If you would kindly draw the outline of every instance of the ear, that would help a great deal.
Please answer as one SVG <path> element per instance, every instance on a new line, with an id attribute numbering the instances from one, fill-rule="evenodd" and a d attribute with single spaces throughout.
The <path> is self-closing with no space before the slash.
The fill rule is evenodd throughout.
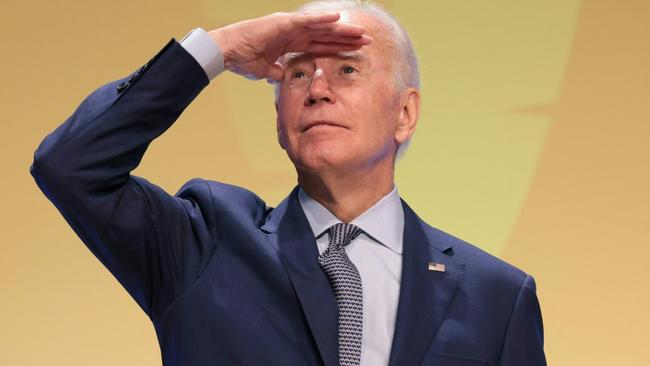
<path id="1" fill-rule="evenodd" d="M 286 150 L 285 145 L 281 136 L 280 127 L 280 119 L 278 114 L 277 113 L 277 103 L 276 106 L 276 131 L 278 142 L 280 146 L 283 150 Z"/>
<path id="2" fill-rule="evenodd" d="M 398 123 L 395 132 L 395 140 L 400 145 L 409 140 L 414 132 L 418 121 L 420 110 L 420 92 L 414 88 L 409 88 L 400 94 L 400 112 L 398 118 Z"/>

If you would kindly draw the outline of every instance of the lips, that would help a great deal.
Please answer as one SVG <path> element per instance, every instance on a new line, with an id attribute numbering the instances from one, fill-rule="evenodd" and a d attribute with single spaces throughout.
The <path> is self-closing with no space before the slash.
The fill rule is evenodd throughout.
<path id="1" fill-rule="evenodd" d="M 316 120 L 318 121 L 313 121 L 306 123 L 302 130 L 302 132 L 304 132 L 315 126 L 324 126 L 322 125 L 329 126 L 333 126 L 335 127 L 348 128 L 344 125 L 336 122 L 324 120 Z"/>

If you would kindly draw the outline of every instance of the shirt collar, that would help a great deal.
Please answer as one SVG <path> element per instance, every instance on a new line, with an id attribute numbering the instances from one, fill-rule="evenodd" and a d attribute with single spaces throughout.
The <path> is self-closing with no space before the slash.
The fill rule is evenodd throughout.
<path id="1" fill-rule="evenodd" d="M 362 229 L 367 236 L 397 253 L 402 254 L 403 243 L 404 213 L 397 187 L 394 185 L 393 190 L 384 196 L 371 207 L 352 221 L 351 223 Z M 337 218 L 326 208 L 311 197 L 300 187 L 298 194 L 299 201 L 311 228 L 316 238 L 320 237 L 329 227 L 342 221 Z"/>

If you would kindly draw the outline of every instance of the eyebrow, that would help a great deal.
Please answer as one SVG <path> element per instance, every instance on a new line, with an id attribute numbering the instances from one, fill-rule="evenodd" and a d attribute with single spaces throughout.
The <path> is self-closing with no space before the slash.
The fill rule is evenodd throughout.
<path id="1" fill-rule="evenodd" d="M 290 67 L 296 63 L 300 62 L 308 58 L 313 57 L 313 53 L 293 52 L 289 52 L 283 56 L 283 67 Z M 353 60 L 362 62 L 366 62 L 367 57 L 357 50 L 352 51 L 340 51 L 335 54 L 331 55 L 336 58 L 347 60 Z"/>

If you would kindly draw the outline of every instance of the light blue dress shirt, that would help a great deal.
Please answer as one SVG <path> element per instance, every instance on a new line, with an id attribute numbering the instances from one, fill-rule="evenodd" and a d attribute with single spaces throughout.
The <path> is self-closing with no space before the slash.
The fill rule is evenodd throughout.
<path id="1" fill-rule="evenodd" d="M 346 253 L 359 272 L 362 282 L 363 304 L 363 330 L 361 354 L 361 366 L 388 365 L 396 319 L 401 277 L 404 218 L 404 213 L 396 187 L 350 223 L 360 228 L 364 231 L 345 247 Z M 329 244 L 328 228 L 341 221 L 323 206 L 300 189 L 299 198 L 301 205 L 317 241 L 319 254 L 323 252 Z"/>
<path id="2" fill-rule="evenodd" d="M 394 186 L 392 191 L 383 197 L 371 207 L 351 222 L 364 231 L 345 248 L 348 256 L 359 272 L 362 281 L 363 297 L 363 330 L 361 356 L 361 366 L 388 365 L 395 326 L 399 296 L 402 267 L 402 258 L 404 219 L 404 214 L 397 188 Z M 200 28 L 196 28 L 183 38 L 180 43 L 198 62 L 211 80 L 224 71 L 223 57 L 220 49 L 207 32 Z M 329 244 L 329 236 L 327 229 L 340 221 L 327 209 L 300 189 L 299 194 L 299 201 L 316 239 L 319 253 L 323 252 Z"/>

